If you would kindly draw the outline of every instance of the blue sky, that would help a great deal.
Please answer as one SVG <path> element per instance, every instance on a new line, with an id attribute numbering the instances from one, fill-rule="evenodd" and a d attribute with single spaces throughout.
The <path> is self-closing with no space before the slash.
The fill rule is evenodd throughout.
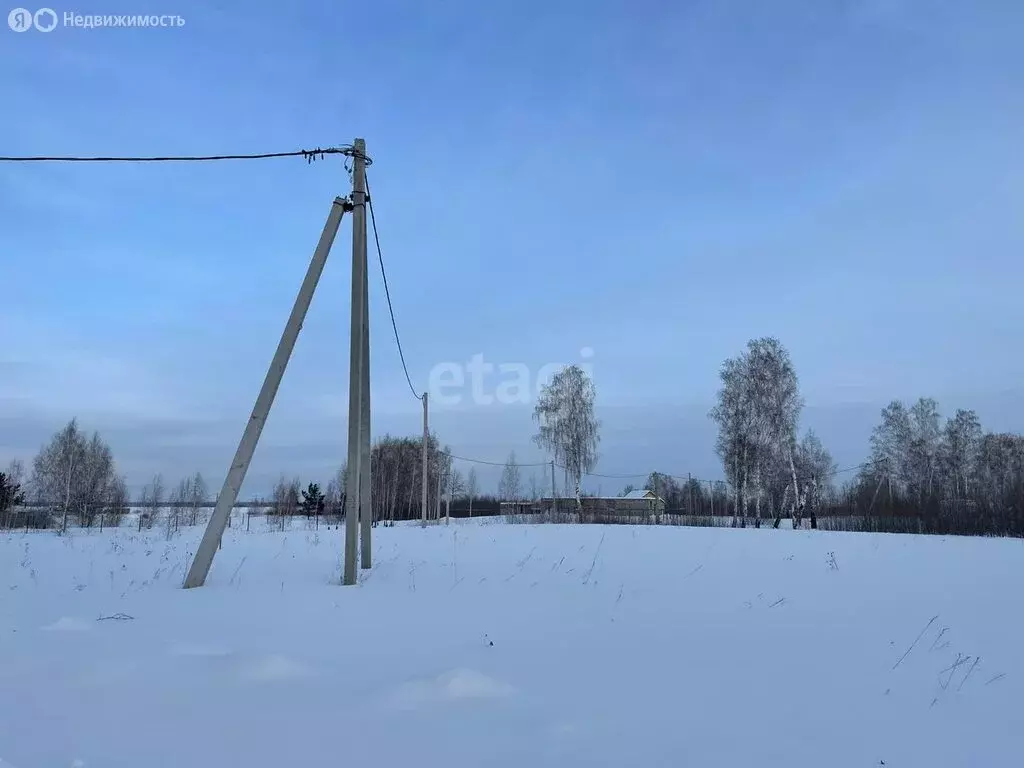
<path id="1" fill-rule="evenodd" d="M 974 406 L 990 430 L 1024 429 L 1024 166 L 1018 146 L 1024 131 L 1024 6 L 1011 0 L 974 3 L 849 0 L 814 2 L 380 2 L 370 3 L 90 3 L 57 12 L 179 14 L 184 28 L 0 31 L 1 154 L 194 154 L 290 150 L 366 138 L 380 235 L 410 374 L 422 390 L 433 367 L 482 355 L 494 363 L 572 363 L 589 347 L 605 431 L 599 473 L 666 472 L 720 478 L 707 411 L 717 390 L 717 367 L 753 337 L 776 334 L 791 351 L 808 405 L 803 423 L 817 429 L 842 465 L 861 461 L 879 408 L 893 397 L 937 396 L 945 411 Z M 133 486 L 160 470 L 171 480 L 198 468 L 220 483 L 334 196 L 348 191 L 341 161 L 286 160 L 178 165 L 0 165 L 0 461 L 31 454 L 72 415 L 106 435 Z M 297 347 L 243 494 L 262 492 L 280 472 L 322 479 L 345 456 L 350 232 L 346 221 Z M 523 461 L 545 458 L 531 446 L 530 407 L 465 405 L 432 414 L 441 438 L 460 454 L 501 461 L 513 448 Z M 399 365 L 377 269 L 372 286 L 374 431 L 415 435 L 421 419 Z"/>

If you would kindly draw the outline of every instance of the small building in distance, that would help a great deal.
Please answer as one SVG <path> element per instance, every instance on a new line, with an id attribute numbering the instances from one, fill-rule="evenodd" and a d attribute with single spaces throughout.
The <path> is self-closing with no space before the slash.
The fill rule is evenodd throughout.
<path id="1" fill-rule="evenodd" d="M 665 500 L 656 495 L 654 491 L 647 489 L 633 490 L 621 497 L 623 501 L 633 503 L 640 502 L 647 506 L 641 507 L 646 511 L 651 511 L 659 513 L 664 513 L 666 506 Z"/>

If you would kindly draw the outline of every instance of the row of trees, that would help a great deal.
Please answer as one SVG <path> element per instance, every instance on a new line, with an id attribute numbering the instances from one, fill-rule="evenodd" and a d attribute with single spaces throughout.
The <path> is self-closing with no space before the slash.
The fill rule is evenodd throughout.
<path id="1" fill-rule="evenodd" d="M 124 476 L 118 474 L 111 449 L 98 433 L 85 434 L 74 419 L 52 437 L 33 460 L 31 475 L 26 479 L 23 463 L 15 460 L 0 476 L 0 527 L 66 527 L 70 520 L 85 528 L 102 522 L 113 526 L 134 507 L 138 510 L 140 527 L 152 528 L 161 518 L 172 528 L 200 523 L 213 501 L 206 481 L 198 471 L 169 489 L 162 474 L 157 474 L 142 487 L 134 501 L 130 498 Z M 386 436 L 374 443 L 371 453 L 372 481 L 371 497 L 375 521 L 420 518 L 422 507 L 422 439 Z M 315 481 L 302 488 L 299 479 L 282 477 L 273 488 L 269 499 L 256 499 L 249 504 L 283 519 L 295 515 L 344 516 L 347 473 L 343 465 L 323 490 Z M 436 518 L 449 512 L 453 499 L 466 499 L 471 515 L 473 502 L 479 495 L 479 480 L 473 468 L 466 475 L 454 468 L 449 449 L 441 447 L 436 435 L 431 435 L 428 445 L 427 479 L 429 517 Z"/>
<path id="2" fill-rule="evenodd" d="M 419 519 L 422 514 L 423 463 L 423 437 L 400 437 L 385 435 L 371 446 L 371 505 L 374 522 Z M 269 499 L 255 499 L 252 504 L 265 510 L 268 514 L 284 518 L 297 515 L 343 518 L 345 513 L 347 492 L 347 466 L 343 464 L 323 489 L 313 481 L 303 489 L 299 478 L 280 477 L 272 490 Z M 471 515 L 474 501 L 480 497 L 479 480 L 474 468 L 465 475 L 455 467 L 448 446 L 441 447 L 435 433 L 428 436 L 427 461 L 428 518 L 433 519 L 449 513 L 453 501 L 466 504 Z"/>
<path id="3" fill-rule="evenodd" d="M 799 431 L 804 401 L 790 354 L 776 338 L 750 340 L 742 352 L 722 365 L 717 403 L 708 416 L 718 424 L 717 448 L 726 481 L 711 484 L 652 471 L 644 486 L 664 500 L 668 509 L 696 514 L 726 514 L 739 526 L 790 517 L 798 528 L 808 516 L 813 527 L 821 515 L 913 518 L 918 530 L 1024 534 L 1024 436 L 984 431 L 975 412 L 961 409 L 943 422 L 935 399 L 922 398 L 909 406 L 896 400 L 885 408 L 871 436 L 869 460 L 841 487 L 834 458 L 812 430 Z M 35 524 L 66 523 L 70 515 L 86 526 L 123 515 L 131 506 L 124 478 L 117 474 L 111 450 L 96 432 L 86 436 L 72 419 L 35 457 L 29 478 L 17 461 L 0 475 L 0 524 L 10 524 L 12 508 L 27 501 L 45 502 L 49 509 Z M 596 394 L 593 383 L 579 366 L 568 366 L 543 388 L 533 414 L 538 427 L 534 440 L 562 470 L 564 487 L 580 507 L 582 479 L 597 465 L 600 424 L 594 414 Z M 524 501 L 541 499 L 554 481 L 543 467 L 526 478 L 513 452 L 502 468 L 497 497 L 482 495 L 476 470 L 455 468 L 451 451 L 433 435 L 428 436 L 426 474 L 428 518 L 448 515 L 455 504 L 460 514 L 497 510 L 497 500 Z M 371 449 L 371 496 L 374 521 L 418 519 L 422 511 L 423 438 L 385 435 Z M 344 516 L 347 473 L 343 465 L 325 486 L 282 477 L 267 498 L 251 502 L 283 520 L 295 515 Z M 160 474 L 145 485 L 136 500 L 141 525 L 153 526 L 162 509 L 170 509 L 174 524 L 196 525 L 212 500 L 203 477 L 198 473 L 180 481 L 169 494 Z"/>
<path id="4" fill-rule="evenodd" d="M 91 525 L 102 515 L 120 516 L 127 512 L 130 506 L 127 486 L 123 477 L 117 474 L 111 450 L 98 434 L 87 435 L 78 428 L 77 421 L 73 420 L 52 437 L 33 460 L 31 473 L 26 479 L 24 467 L 19 461 L 14 461 L 3 475 L 6 492 L 0 490 L 0 525 L 7 527 L 22 525 L 33 527 L 47 527 L 56 522 L 66 528 L 69 516 L 76 518 L 83 525 Z M 14 512 L 19 505 L 46 500 L 48 509 Z"/>
<path id="5" fill-rule="evenodd" d="M 90 435 L 81 430 L 76 420 L 72 419 L 43 446 L 32 462 L 31 472 L 26 479 L 23 463 L 13 461 L 7 471 L 0 474 L 0 527 L 26 526 L 39 528 L 59 526 L 63 531 L 71 520 L 84 528 L 99 524 L 118 524 L 133 506 L 124 476 L 118 473 L 111 448 L 96 431 Z M 162 475 L 158 474 L 144 486 L 133 504 L 140 509 L 140 524 L 151 528 L 166 507 L 175 510 L 168 518 L 176 528 L 183 515 L 185 523 L 196 524 L 207 501 L 209 491 L 200 473 L 182 480 L 168 495 Z M 18 508 L 30 504 L 31 508 Z"/>
<path id="6" fill-rule="evenodd" d="M 806 511 L 869 517 L 912 517 L 920 531 L 1015 534 L 1024 536 L 1024 436 L 985 432 L 975 411 L 959 409 L 943 423 L 936 400 L 923 397 L 910 406 L 895 400 L 882 410 L 880 422 L 872 432 L 869 458 L 852 480 L 837 488 L 837 470 L 829 452 L 811 430 L 797 438 L 803 404 L 797 376 L 788 352 L 776 338 L 752 339 L 741 354 L 725 361 L 720 372 L 721 384 L 716 405 L 709 415 L 719 426 L 716 448 L 733 498 L 736 524 L 744 525 L 752 515 L 755 525 L 760 525 L 762 514 L 791 516 L 798 527 Z"/>
<path id="7" fill-rule="evenodd" d="M 87 436 L 73 419 L 44 446 L 33 462 L 32 475 L 23 489 L 20 463 L 0 476 L 0 509 L 8 526 L 12 525 L 10 510 L 28 500 L 46 508 L 32 520 L 41 527 L 58 520 L 63 530 L 70 516 L 87 528 L 98 520 L 118 521 L 132 506 L 124 477 L 117 473 L 112 451 L 97 432 Z M 451 451 L 441 447 L 436 435 L 429 435 L 425 470 L 422 438 L 385 436 L 371 447 L 371 496 L 374 521 L 418 518 L 422 513 L 422 487 L 426 471 L 428 517 L 434 518 L 449 514 L 453 500 L 465 499 L 470 516 L 481 489 L 475 468 L 464 474 L 453 466 Z M 598 423 L 594 416 L 594 387 L 589 378 L 579 366 L 570 366 L 553 377 L 540 396 L 534 416 L 540 426 L 534 440 L 548 451 L 564 470 L 567 483 L 574 482 L 578 504 L 582 477 L 597 462 Z M 169 494 L 162 474 L 157 474 L 142 489 L 134 505 L 140 509 L 139 525 L 153 526 L 165 508 L 173 511 L 167 516 L 168 526 L 197 525 L 203 509 L 209 506 L 209 490 L 201 474 L 197 473 L 180 481 Z M 252 503 L 283 519 L 298 514 L 344 515 L 347 474 L 343 465 L 322 492 L 318 483 L 311 483 L 302 491 L 299 480 L 282 477 L 273 489 L 269 500 L 257 499 Z M 514 454 L 502 478 L 500 496 L 517 500 L 523 493 Z M 28 513 L 23 511 L 20 525 L 29 525 Z M 534 494 L 540 486 L 531 478 Z"/>
<path id="8" fill-rule="evenodd" d="M 841 490 L 849 503 L 868 512 L 917 518 L 918 529 L 958 532 L 986 532 L 1024 535 L 1024 435 L 985 432 L 974 410 L 960 409 L 943 422 L 937 402 L 931 398 L 921 398 L 909 406 L 901 401 L 894 401 L 884 408 L 870 439 L 870 460 L 861 469 L 855 479 Z"/>

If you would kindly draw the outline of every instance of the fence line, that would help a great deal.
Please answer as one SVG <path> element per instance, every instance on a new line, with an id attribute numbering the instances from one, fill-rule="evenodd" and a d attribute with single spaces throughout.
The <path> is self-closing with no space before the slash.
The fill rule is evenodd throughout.
<path id="1" fill-rule="evenodd" d="M 921 510 L 907 508 L 862 510 L 853 502 L 835 502 L 804 518 L 801 528 L 815 528 L 825 531 L 1024 537 L 1024 513 L 1019 509 L 1011 509 L 1009 514 L 985 509 L 968 502 Z M 792 519 L 785 517 L 740 518 L 729 502 L 710 510 L 710 505 L 672 508 L 657 512 L 604 509 L 585 509 L 581 518 L 572 499 L 559 499 L 556 510 L 535 506 L 509 514 L 501 509 L 500 503 L 490 500 L 474 503 L 471 515 L 468 503 L 453 503 L 447 512 L 455 519 L 483 518 L 517 524 L 559 523 L 564 524 L 664 525 L 668 526 L 793 528 Z M 180 506 L 166 505 L 156 517 L 138 508 L 123 514 L 99 513 L 84 520 L 73 514 L 66 520 L 46 507 L 22 505 L 0 516 L 0 530 L 61 530 L 68 526 L 102 531 L 108 528 L 132 527 L 138 530 L 163 530 L 169 534 L 183 529 L 205 524 L 206 515 L 182 515 Z M 289 530 L 296 521 L 304 521 L 308 530 L 333 529 L 344 523 L 344 513 L 275 514 L 273 505 L 245 502 L 237 505 L 231 525 L 249 532 L 260 530 Z M 378 514 L 375 524 L 389 525 L 406 520 L 420 520 L 418 513 L 393 518 Z M 203 504 L 199 509 L 208 510 L 213 505 Z"/>

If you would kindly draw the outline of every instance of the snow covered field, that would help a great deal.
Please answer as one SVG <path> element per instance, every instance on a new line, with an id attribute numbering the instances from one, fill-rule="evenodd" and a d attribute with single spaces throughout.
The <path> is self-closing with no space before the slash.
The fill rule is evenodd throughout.
<path id="1" fill-rule="evenodd" d="M 207 587 L 186 592 L 178 588 L 201 531 L 188 529 L 169 540 L 163 532 L 17 533 L 0 537 L 0 765 L 27 768 L 50 766 L 97 768 L 344 766 L 644 766 L 758 768 L 927 768 L 1024 766 L 1020 734 L 1024 668 L 1024 541 L 786 531 L 651 527 L 513 526 L 473 523 L 374 529 L 375 566 L 358 588 L 338 587 L 342 530 L 306 531 L 298 525 L 285 533 L 228 531 Z"/>

